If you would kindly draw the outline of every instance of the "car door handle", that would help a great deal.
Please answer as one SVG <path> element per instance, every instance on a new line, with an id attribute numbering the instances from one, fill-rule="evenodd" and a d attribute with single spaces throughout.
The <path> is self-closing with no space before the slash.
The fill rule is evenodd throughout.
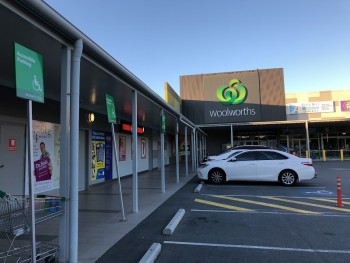
<path id="1" fill-rule="evenodd" d="M 2 168 L 6 165 L 0 165 L 0 168 Z"/>

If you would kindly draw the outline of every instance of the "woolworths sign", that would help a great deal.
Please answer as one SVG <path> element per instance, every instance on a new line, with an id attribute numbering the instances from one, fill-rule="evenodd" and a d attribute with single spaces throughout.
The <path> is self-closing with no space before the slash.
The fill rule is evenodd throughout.
<path id="1" fill-rule="evenodd" d="M 247 85 L 241 80 L 237 78 L 232 78 L 228 83 L 228 85 L 221 85 L 212 90 L 216 95 L 216 101 L 206 101 L 205 114 L 205 123 L 223 123 L 259 121 L 260 119 L 260 103 L 253 103 L 256 101 L 260 101 L 259 95 L 259 90 L 254 87 L 251 88 Z M 249 99 L 249 95 L 253 97 L 252 99 Z M 256 97 L 258 94 L 258 100 Z"/>

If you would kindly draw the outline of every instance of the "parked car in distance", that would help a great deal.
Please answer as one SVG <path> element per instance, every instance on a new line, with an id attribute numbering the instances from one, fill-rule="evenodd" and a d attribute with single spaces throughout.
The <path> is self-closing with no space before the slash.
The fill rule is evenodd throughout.
<path id="1" fill-rule="evenodd" d="M 207 156 L 203 158 L 202 163 L 205 162 L 215 160 L 221 160 L 226 159 L 231 157 L 238 152 L 241 152 L 241 150 L 256 149 L 271 149 L 270 147 L 261 145 L 242 145 L 238 146 L 232 147 L 221 153 L 217 155 L 213 155 Z"/>
<path id="2" fill-rule="evenodd" d="M 199 166 L 197 170 L 197 175 L 199 179 L 206 180 L 212 183 L 219 184 L 228 181 L 261 181 L 280 182 L 286 186 L 290 186 L 294 185 L 298 182 L 315 178 L 317 174 L 312 164 L 312 159 L 308 158 L 300 158 L 291 154 L 271 149 L 258 149 L 244 150 L 242 149 L 232 157 L 221 160 L 209 161 Z"/>

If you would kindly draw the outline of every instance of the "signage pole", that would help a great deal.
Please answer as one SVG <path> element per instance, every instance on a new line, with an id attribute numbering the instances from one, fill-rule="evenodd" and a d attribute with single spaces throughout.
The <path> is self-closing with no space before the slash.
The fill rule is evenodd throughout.
<path id="1" fill-rule="evenodd" d="M 28 130 L 27 134 L 28 152 L 28 169 L 27 173 L 29 178 L 29 196 L 31 243 L 31 262 L 36 262 L 36 242 L 35 219 L 35 210 L 34 187 L 35 182 L 33 179 L 34 168 L 33 161 L 33 156 L 32 111 L 32 100 L 37 102 L 44 103 L 44 89 L 42 56 L 39 54 L 17 43 L 14 43 L 14 58 L 16 82 L 16 96 L 27 100 L 27 124 Z"/>
<path id="2" fill-rule="evenodd" d="M 30 226 L 31 234 L 31 247 L 32 251 L 31 255 L 32 255 L 31 261 L 36 263 L 36 237 L 35 230 L 36 232 L 35 225 L 35 206 L 34 199 L 33 178 L 33 173 L 34 169 L 33 164 L 33 146 L 32 125 L 32 101 L 28 100 L 27 107 L 27 111 L 28 133 L 28 163 L 29 169 L 28 173 L 29 181 L 29 186 L 30 208 L 30 214 L 31 218 L 30 222 L 31 222 Z"/>
<path id="3" fill-rule="evenodd" d="M 115 158 L 116 170 L 118 181 L 119 190 L 122 214 L 122 219 L 119 221 L 126 221 L 124 210 L 123 200 L 122 191 L 121 185 L 119 172 L 118 155 L 116 144 L 115 136 L 114 125 L 117 121 L 115 110 L 114 99 L 111 95 L 107 94 L 105 94 L 107 115 L 109 123 L 111 123 L 112 136 L 114 147 Z"/>
<path id="4" fill-rule="evenodd" d="M 118 180 L 118 184 L 119 188 L 120 198 L 122 214 L 122 220 L 120 221 L 126 221 L 124 210 L 123 199 L 121 185 L 119 173 L 119 169 L 118 158 L 117 150 L 115 136 L 114 125 L 115 124 L 111 123 L 112 133 L 113 142 L 114 146 L 115 157 L 116 167 L 116 171 Z"/>

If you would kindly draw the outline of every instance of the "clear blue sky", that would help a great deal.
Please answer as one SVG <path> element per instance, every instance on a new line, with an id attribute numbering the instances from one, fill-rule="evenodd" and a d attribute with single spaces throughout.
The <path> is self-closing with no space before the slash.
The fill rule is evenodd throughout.
<path id="1" fill-rule="evenodd" d="M 167 81 L 180 94 L 179 76 L 201 74 L 239 71 L 257 69 L 284 68 L 285 88 L 286 93 L 328 90 L 350 89 L 350 0 L 344 0 L 146 0 L 44 0 L 53 8 L 162 97 L 164 97 L 164 82 Z"/>

